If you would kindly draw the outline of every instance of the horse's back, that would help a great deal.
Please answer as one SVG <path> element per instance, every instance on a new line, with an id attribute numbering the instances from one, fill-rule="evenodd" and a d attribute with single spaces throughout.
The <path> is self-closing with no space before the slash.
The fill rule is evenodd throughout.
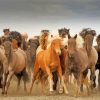
<path id="1" fill-rule="evenodd" d="M 17 62 L 15 64 L 16 68 L 15 66 L 15 72 L 19 72 L 26 68 L 27 64 L 27 59 L 26 54 L 23 50 L 19 49 L 14 53 L 17 55 L 13 58 L 16 58 L 12 60 L 16 60 L 13 62 Z"/>

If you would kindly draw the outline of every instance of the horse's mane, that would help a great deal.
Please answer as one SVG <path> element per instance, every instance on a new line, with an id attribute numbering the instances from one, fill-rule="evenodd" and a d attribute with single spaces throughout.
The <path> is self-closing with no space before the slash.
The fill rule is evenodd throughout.
<path id="1" fill-rule="evenodd" d="M 49 34 L 44 33 L 46 34 L 42 34 L 40 37 L 40 45 L 43 50 L 45 50 L 47 48 L 47 44 L 48 38 L 47 39 L 48 35 Z"/>
<path id="2" fill-rule="evenodd" d="M 100 40 L 100 34 L 99 34 L 96 39 L 96 41 Z"/>
<path id="3" fill-rule="evenodd" d="M 84 41 L 82 37 L 79 35 L 78 35 L 76 39 L 76 43 L 78 48 L 82 48 L 83 46 Z"/>
<path id="4" fill-rule="evenodd" d="M 82 38 L 84 39 L 87 34 L 90 34 L 94 36 L 96 35 L 96 31 L 91 29 L 92 28 L 85 28 L 79 33 Z"/>

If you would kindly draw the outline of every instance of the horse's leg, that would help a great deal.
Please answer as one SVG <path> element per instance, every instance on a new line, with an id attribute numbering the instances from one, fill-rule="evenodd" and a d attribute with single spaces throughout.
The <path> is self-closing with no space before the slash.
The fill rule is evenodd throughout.
<path id="1" fill-rule="evenodd" d="M 20 87 L 21 76 L 17 75 L 16 76 L 18 80 L 17 85 L 17 89 L 15 90 L 19 91 Z"/>
<path id="2" fill-rule="evenodd" d="M 99 68 L 98 80 L 98 88 L 100 91 L 100 70 Z"/>
<path id="3" fill-rule="evenodd" d="M 37 61 L 36 60 L 35 65 L 33 70 L 32 81 L 30 89 L 30 94 L 32 91 L 32 90 L 34 82 L 36 79 L 37 74 L 39 70 L 39 65 Z"/>
<path id="4" fill-rule="evenodd" d="M 28 92 L 27 91 L 26 82 L 23 78 L 24 86 L 24 91 Z"/>
<path id="5" fill-rule="evenodd" d="M 7 94 L 8 88 L 10 84 L 10 82 L 12 78 L 13 74 L 14 76 L 14 71 L 11 71 L 10 73 L 10 70 L 7 78 L 5 89 L 5 94 Z"/>
<path id="6" fill-rule="evenodd" d="M 49 67 L 47 66 L 45 66 L 47 74 L 48 74 L 49 82 L 50 88 L 50 92 L 51 92 L 55 91 L 53 89 L 53 83 L 54 85 L 53 81 L 53 77 Z"/>
<path id="7" fill-rule="evenodd" d="M 95 73 L 95 66 L 92 66 L 90 70 L 91 70 L 91 76 L 90 74 L 91 83 L 91 87 L 94 88 L 96 87 L 96 81 L 95 83 L 96 78 Z"/>
<path id="8" fill-rule="evenodd" d="M 6 93 L 5 92 L 6 81 L 7 79 L 8 73 L 5 73 L 4 71 L 3 76 L 3 82 L 2 86 L 3 84 L 2 89 L 2 94 Z"/>
<path id="9" fill-rule="evenodd" d="M 64 88 L 64 91 L 67 95 L 68 93 L 68 91 L 65 84 L 64 80 L 64 76 L 62 76 L 62 70 L 60 64 L 57 69 L 58 74 L 60 78 L 60 92 L 63 92 L 62 87 Z"/>
<path id="10" fill-rule="evenodd" d="M 84 70 L 81 74 L 81 86 L 80 89 L 82 93 L 84 91 L 83 88 L 84 81 L 86 80 L 88 72 L 88 68 L 85 69 L 87 70 Z"/>
<path id="11" fill-rule="evenodd" d="M 76 92 L 75 97 L 77 97 L 80 93 L 81 81 L 81 77 L 82 77 L 80 73 L 74 73 L 74 76 L 77 81 L 76 88 Z"/>
<path id="12" fill-rule="evenodd" d="M 57 72 L 56 71 L 52 73 L 53 75 L 53 80 L 54 82 L 53 89 L 56 90 L 57 86 L 58 79 Z"/>

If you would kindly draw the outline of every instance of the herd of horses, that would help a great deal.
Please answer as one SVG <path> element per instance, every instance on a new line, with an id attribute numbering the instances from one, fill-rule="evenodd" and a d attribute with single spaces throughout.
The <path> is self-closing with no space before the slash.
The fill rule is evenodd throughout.
<path id="1" fill-rule="evenodd" d="M 9 85 L 11 80 L 14 74 L 18 78 L 18 83 L 17 88 L 19 88 L 21 78 L 22 80 L 23 78 L 24 86 L 24 90 L 27 91 L 27 89 L 26 82 L 30 80 L 31 79 L 30 93 L 31 93 L 35 80 L 39 80 L 41 83 L 44 90 L 45 84 L 46 86 L 48 81 L 49 85 L 49 89 L 50 93 L 53 93 L 55 89 L 56 91 L 57 89 L 57 85 L 59 88 L 59 93 L 62 93 L 69 94 L 67 87 L 66 83 L 67 84 L 69 83 L 70 77 L 74 76 L 74 78 L 76 85 L 76 90 L 75 95 L 78 96 L 82 91 L 83 93 L 84 87 L 83 87 L 85 84 L 88 94 L 90 89 L 93 90 L 96 86 L 96 77 L 95 72 L 98 68 L 99 72 L 98 79 L 98 88 L 100 91 L 100 36 L 99 34 L 96 40 L 98 45 L 94 47 L 93 44 L 94 37 L 96 36 L 96 31 L 89 28 L 83 29 L 79 34 L 82 40 L 82 44 L 81 41 L 77 41 L 78 37 L 77 33 L 74 37 L 70 37 L 69 29 L 64 28 L 59 30 L 59 36 L 51 36 L 49 43 L 47 43 L 48 39 L 49 38 L 43 38 L 44 44 L 41 44 L 39 40 L 41 38 L 37 36 L 36 38 L 30 39 L 27 43 L 28 45 L 26 49 L 22 48 L 21 49 L 21 45 L 23 48 L 25 46 L 25 42 L 24 38 L 20 43 L 17 38 L 18 38 L 18 32 L 14 31 L 10 33 L 14 33 L 11 35 L 9 35 L 9 37 L 5 39 L 1 37 L 0 40 L 0 86 L 2 89 L 2 94 L 7 95 Z M 91 72 L 90 77 L 90 83 L 87 76 L 88 72 L 89 68 Z M 40 46 L 42 49 L 37 54 L 37 50 Z M 81 42 L 81 47 L 79 47 L 77 42 Z M 43 33 L 47 32 L 48 34 L 48 31 L 43 31 Z M 68 42 L 63 42 L 65 40 Z M 58 84 L 58 82 L 59 83 L 59 87 Z M 44 48 L 41 47 L 46 47 Z"/>

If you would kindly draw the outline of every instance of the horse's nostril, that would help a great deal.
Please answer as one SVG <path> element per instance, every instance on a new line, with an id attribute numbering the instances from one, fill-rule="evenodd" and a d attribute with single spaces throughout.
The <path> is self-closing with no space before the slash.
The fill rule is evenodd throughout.
<path id="1" fill-rule="evenodd" d="M 59 56 L 61 53 L 61 51 L 60 50 L 56 50 L 56 52 Z"/>
<path id="2" fill-rule="evenodd" d="M 5 53 L 6 56 L 9 56 L 9 54 Z"/>
<path id="3" fill-rule="evenodd" d="M 73 54 L 69 54 L 69 57 L 72 58 L 75 56 Z"/>

